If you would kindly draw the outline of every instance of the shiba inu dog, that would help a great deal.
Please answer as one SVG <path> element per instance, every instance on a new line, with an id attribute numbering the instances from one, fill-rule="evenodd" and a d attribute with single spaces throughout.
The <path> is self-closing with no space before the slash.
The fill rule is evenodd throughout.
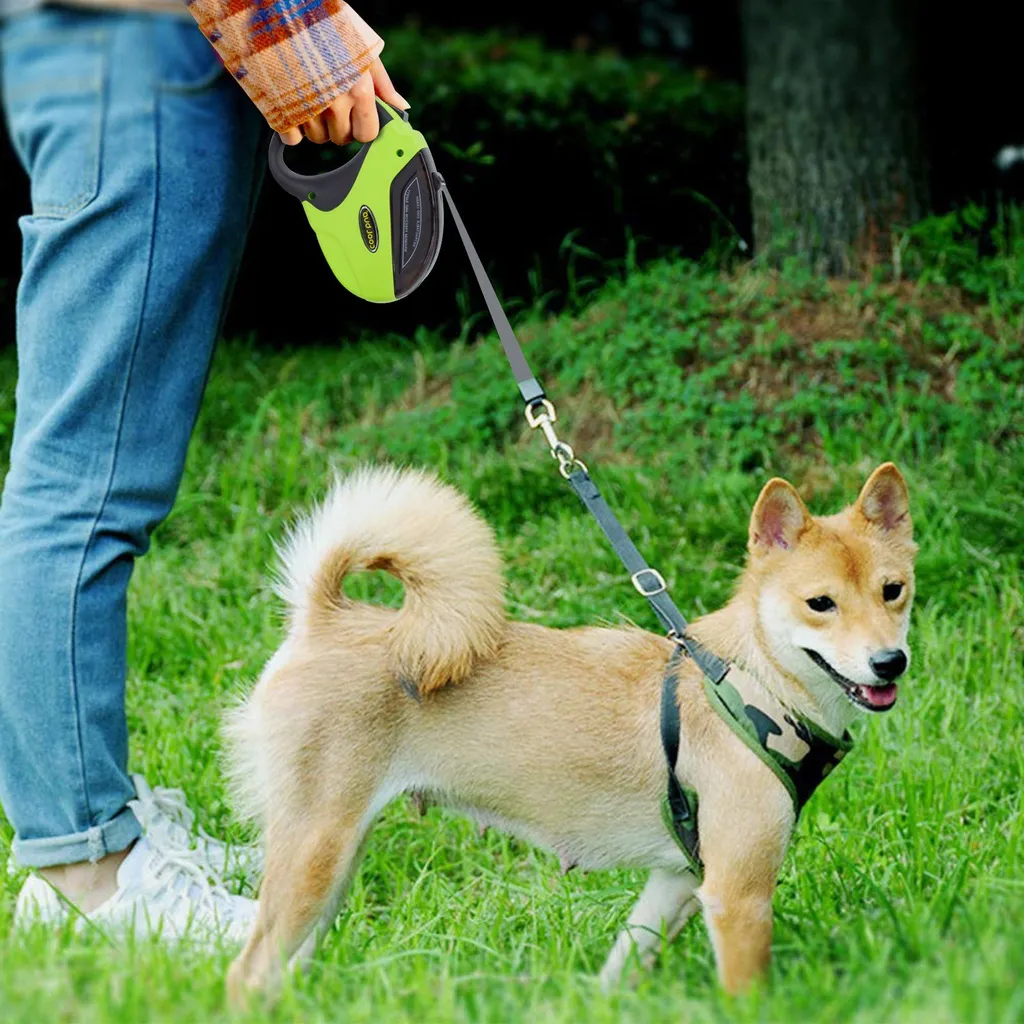
<path id="1" fill-rule="evenodd" d="M 564 861 L 590 869 L 626 865 L 650 869 L 650 878 L 601 971 L 604 984 L 615 984 L 632 954 L 653 961 L 663 929 L 670 938 L 702 906 L 725 989 L 740 991 L 769 964 L 775 880 L 795 823 L 795 798 L 706 698 L 699 670 L 685 658 L 667 676 L 678 707 L 680 743 L 674 773 L 699 799 L 698 822 L 703 879 L 667 827 L 660 811 L 669 770 L 660 740 L 660 705 L 673 642 L 635 628 L 550 629 L 505 618 L 501 559 L 489 528 L 459 493 L 422 472 L 372 467 L 337 482 L 326 501 L 294 529 L 282 550 L 279 591 L 289 608 L 288 634 L 245 703 L 231 714 L 226 731 L 238 806 L 262 828 L 266 857 L 258 922 L 229 974 L 229 992 L 238 1000 L 250 989 L 274 990 L 286 960 L 308 950 L 318 927 L 334 917 L 376 814 L 401 793 L 422 794 L 556 851 Z M 841 736 L 858 711 L 877 713 L 892 709 L 909 657 L 906 635 L 914 592 L 914 544 L 906 483 L 894 465 L 885 463 L 870 476 L 855 503 L 834 516 L 813 517 L 791 484 L 776 478 L 765 484 L 750 517 L 747 566 L 728 605 L 692 624 L 691 636 L 742 672 L 754 705 L 761 695 L 822 735 Z M 345 597 L 342 580 L 359 570 L 386 570 L 405 585 L 404 605 L 395 611 Z"/>

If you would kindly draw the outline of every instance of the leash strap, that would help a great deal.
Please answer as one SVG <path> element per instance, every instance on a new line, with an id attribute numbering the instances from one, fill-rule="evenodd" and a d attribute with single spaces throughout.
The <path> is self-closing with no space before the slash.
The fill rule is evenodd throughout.
<path id="1" fill-rule="evenodd" d="M 543 388 L 532 373 L 524 353 L 499 300 L 442 177 L 434 172 L 439 192 L 444 196 L 467 254 L 471 266 L 524 401 L 529 408 L 544 400 L 546 396 Z"/>
<path id="2" fill-rule="evenodd" d="M 568 481 L 584 505 L 599 525 L 626 569 L 636 590 L 645 597 L 673 640 L 682 646 L 708 679 L 717 685 L 730 670 L 727 664 L 687 635 L 687 622 L 667 591 L 667 585 L 661 573 L 649 566 L 607 503 L 585 468 L 576 468 L 568 475 Z"/>
<path id="3" fill-rule="evenodd" d="M 594 483 L 584 463 L 576 457 L 571 447 L 557 436 L 553 425 L 558 415 L 532 371 L 441 175 L 436 175 L 437 190 L 445 199 L 526 406 L 526 419 L 532 429 L 541 429 L 562 474 L 600 527 L 628 573 L 635 589 L 646 599 L 676 645 L 663 677 L 660 720 L 662 744 L 667 764 L 667 787 L 662 806 L 663 821 L 699 879 L 703 874 L 697 823 L 698 798 L 695 791 L 681 785 L 675 772 L 680 737 L 677 668 L 685 652 L 700 669 L 712 689 L 717 688 L 729 671 L 728 664 L 687 635 L 687 622 L 669 594 L 663 575 L 648 564 Z"/>
<path id="4" fill-rule="evenodd" d="M 687 623 L 669 594 L 663 575 L 648 564 L 632 541 L 590 477 L 585 465 L 576 458 L 571 448 L 557 437 L 552 427 L 556 414 L 543 389 L 534 375 L 442 177 L 438 174 L 436 178 L 438 189 L 445 199 L 526 406 L 527 419 L 531 426 L 542 428 L 565 478 L 599 525 L 629 574 L 634 587 L 647 600 L 673 640 L 682 646 L 706 676 L 717 685 L 728 673 L 728 665 L 686 635 Z"/>

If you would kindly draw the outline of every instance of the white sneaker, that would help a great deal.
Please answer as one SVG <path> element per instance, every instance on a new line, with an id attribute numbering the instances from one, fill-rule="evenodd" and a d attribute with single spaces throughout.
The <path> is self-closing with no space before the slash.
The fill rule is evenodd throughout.
<path id="1" fill-rule="evenodd" d="M 137 796 L 129 805 L 146 831 L 157 818 L 167 819 L 169 828 L 180 827 L 185 833 L 187 844 L 195 847 L 207 862 L 217 869 L 218 874 L 227 878 L 235 878 L 253 884 L 263 873 L 263 855 L 258 845 L 230 845 L 213 838 L 195 823 L 195 815 L 188 806 L 183 790 L 163 787 L 151 787 L 142 775 L 136 774 L 132 776 Z"/>
<path id="2" fill-rule="evenodd" d="M 117 892 L 87 916 L 78 918 L 77 926 L 86 923 L 113 931 L 132 931 L 155 935 L 172 942 L 187 935 L 203 939 L 219 938 L 233 944 L 246 940 L 259 907 L 256 901 L 228 893 L 220 869 L 206 857 L 207 847 L 193 843 L 187 829 L 178 821 L 160 812 L 147 792 L 129 805 L 145 830 L 117 869 Z M 27 879 L 18 896 L 15 912 L 15 924 L 38 922 L 57 925 L 68 918 L 72 907 L 41 877 L 34 874 Z M 223 845 L 206 837 L 215 851 L 224 851 Z"/>

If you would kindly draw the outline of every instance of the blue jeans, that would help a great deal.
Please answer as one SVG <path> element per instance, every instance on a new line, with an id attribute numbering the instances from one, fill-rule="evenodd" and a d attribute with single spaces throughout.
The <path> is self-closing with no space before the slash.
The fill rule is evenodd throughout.
<path id="1" fill-rule="evenodd" d="M 92 860 L 128 847 L 140 831 L 127 803 L 135 794 L 127 771 L 128 739 L 125 710 L 126 594 L 135 558 L 147 550 L 151 532 L 172 508 L 210 363 L 259 188 L 263 123 L 239 87 L 220 71 L 215 53 L 190 19 L 53 8 L 13 18 L 0 26 L 3 102 L 13 144 L 31 180 L 32 215 L 22 219 L 23 271 L 16 299 L 18 367 L 15 429 L 0 510 L 0 802 L 16 833 L 14 853 L 21 865 L 39 867 Z"/>

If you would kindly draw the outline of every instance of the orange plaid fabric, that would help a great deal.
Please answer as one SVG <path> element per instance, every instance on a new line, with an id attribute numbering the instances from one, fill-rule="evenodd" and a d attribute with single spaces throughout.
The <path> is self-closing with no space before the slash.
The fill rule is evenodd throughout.
<path id="1" fill-rule="evenodd" d="M 380 53 L 384 42 L 344 0 L 186 0 L 188 8 L 223 62 L 276 132 L 293 128 L 325 110 L 331 102 L 348 90 Z"/>

